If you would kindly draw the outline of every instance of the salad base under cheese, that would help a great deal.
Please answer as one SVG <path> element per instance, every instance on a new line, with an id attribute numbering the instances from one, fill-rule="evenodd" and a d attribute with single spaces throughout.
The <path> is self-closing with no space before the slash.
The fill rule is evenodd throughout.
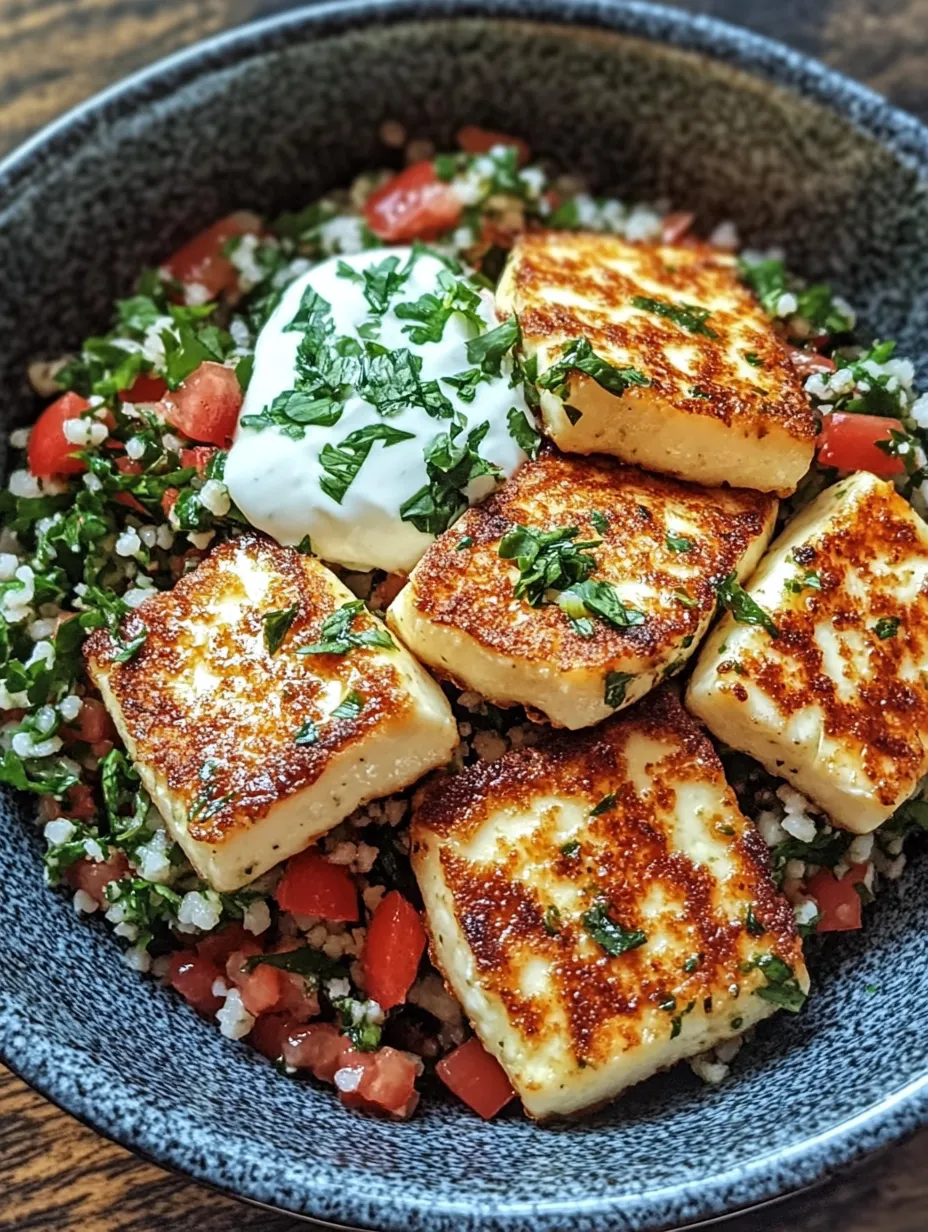
<path id="1" fill-rule="evenodd" d="M 126 963 L 172 989 L 229 1038 L 257 1048 L 287 1076 L 329 1083 L 347 1108 L 405 1119 L 434 1079 L 484 1118 L 520 1099 L 530 1116 L 575 1115 L 682 1058 L 707 1082 L 721 1082 L 755 1025 L 774 1012 L 801 1012 L 822 933 L 859 929 L 875 893 L 903 873 L 907 838 L 928 827 L 928 527 L 928 402 L 891 341 L 859 342 L 852 309 L 828 287 L 795 278 L 777 252 L 743 252 L 730 222 L 698 239 L 692 214 L 594 197 L 578 182 L 532 163 L 524 142 L 468 126 L 455 153 L 428 154 L 273 220 L 237 211 L 197 235 L 117 302 L 110 331 L 29 369 L 46 409 L 9 439 L 20 455 L 0 499 L 0 782 L 37 797 L 47 879 L 84 915 L 107 917 Z"/>

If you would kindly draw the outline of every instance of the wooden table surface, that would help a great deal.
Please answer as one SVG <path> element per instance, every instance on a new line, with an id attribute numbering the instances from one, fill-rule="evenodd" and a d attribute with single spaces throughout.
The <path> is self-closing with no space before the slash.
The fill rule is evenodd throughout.
<path id="1" fill-rule="evenodd" d="M 160 1229 L 209 1232 L 290 1232 L 306 1224 L 224 1198 L 146 1163 L 101 1138 L 46 1102 L 0 1066 L 0 1232 L 54 1229 L 58 1232 L 150 1232 Z M 289 7 L 285 0 L 0 0 L 0 155 L 62 111 L 134 69 L 220 29 Z M 729 18 L 787 42 L 887 94 L 893 101 L 928 119 L 928 0 L 690 0 L 679 7 Z M 866 1164 L 852 1175 L 770 1209 L 725 1224 L 731 1232 L 923 1232 L 928 1228 L 928 1132 Z"/>

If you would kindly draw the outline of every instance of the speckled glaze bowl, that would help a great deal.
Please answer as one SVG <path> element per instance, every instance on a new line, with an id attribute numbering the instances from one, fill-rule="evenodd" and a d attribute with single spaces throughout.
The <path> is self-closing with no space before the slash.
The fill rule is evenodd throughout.
<path id="1" fill-rule="evenodd" d="M 35 409 L 24 379 L 29 358 L 59 353 L 107 318 L 110 301 L 185 236 L 236 205 L 272 209 L 304 202 L 389 157 L 376 136 L 383 119 L 400 119 L 411 133 L 446 144 L 463 121 L 527 136 L 538 154 L 588 174 L 597 187 L 698 209 L 700 226 L 731 216 L 751 242 L 784 244 L 792 264 L 812 277 L 831 277 L 858 308 L 869 333 L 898 337 L 905 353 L 924 360 L 928 328 L 928 132 L 855 85 L 780 47 L 714 22 L 640 4 L 523 0 L 453 3 L 366 0 L 323 4 L 219 37 L 134 77 L 48 129 L 0 167 L 0 398 L 5 424 L 24 422 Z M 646 1083 L 608 1110 L 577 1124 L 542 1129 L 513 1114 L 487 1125 L 448 1100 L 431 1096 L 411 1125 L 374 1121 L 346 1113 L 328 1091 L 284 1080 L 245 1046 L 230 1044 L 175 997 L 126 969 L 105 930 L 79 922 L 66 898 L 42 887 L 39 837 L 26 802 L 5 798 L 0 819 L 0 1055 L 35 1087 L 103 1133 L 163 1163 L 241 1196 L 337 1223 L 405 1232 L 600 1232 L 681 1227 L 795 1190 L 928 1122 L 928 961 L 928 863 L 917 854 L 900 882 L 868 912 L 864 933 L 840 937 L 813 958 L 816 992 L 803 1014 L 766 1023 L 724 1087 L 704 1089 L 684 1068 Z"/>

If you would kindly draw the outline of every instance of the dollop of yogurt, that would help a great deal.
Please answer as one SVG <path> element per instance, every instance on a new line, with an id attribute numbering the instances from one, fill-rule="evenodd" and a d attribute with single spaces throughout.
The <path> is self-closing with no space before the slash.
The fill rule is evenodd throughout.
<path id="1" fill-rule="evenodd" d="M 479 341 L 468 356 L 468 345 L 499 326 L 491 297 L 428 251 L 396 246 L 323 261 L 293 283 L 258 336 L 253 372 L 224 474 L 230 494 L 248 520 L 283 544 L 298 544 L 308 535 L 318 556 L 351 568 L 409 572 L 442 527 L 433 507 L 478 502 L 522 464 L 527 455 L 512 433 L 525 442 L 535 425 L 519 382 L 512 384 L 512 354 L 481 359 Z M 470 444 L 466 461 L 448 474 L 449 459 Z"/>

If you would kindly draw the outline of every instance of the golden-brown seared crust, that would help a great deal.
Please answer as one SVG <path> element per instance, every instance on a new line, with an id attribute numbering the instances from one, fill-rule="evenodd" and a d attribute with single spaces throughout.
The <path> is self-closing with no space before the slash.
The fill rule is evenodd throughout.
<path id="1" fill-rule="evenodd" d="M 815 419 L 783 341 L 751 293 L 738 280 L 733 257 L 709 246 L 631 245 L 616 237 L 582 233 L 536 232 L 521 235 L 512 254 L 514 305 L 528 349 L 544 347 L 547 352 L 575 338 L 587 338 L 596 354 L 617 366 L 633 365 L 651 380 L 648 388 L 631 387 L 623 397 L 630 401 L 660 396 L 687 414 L 714 418 L 758 438 L 776 426 L 800 442 L 812 442 L 816 433 Z M 692 304 L 712 308 L 707 324 L 718 336 L 714 338 L 685 330 L 671 319 L 629 307 L 634 297 L 644 295 L 673 304 Z M 685 372 L 673 359 L 683 346 L 688 359 Z M 756 356 L 756 366 L 745 366 L 745 354 Z M 582 384 L 591 379 L 576 373 L 574 379 Z"/>
<path id="2" fill-rule="evenodd" d="M 678 641 L 694 635 L 716 605 L 716 585 L 734 569 L 774 516 L 777 501 L 767 495 L 735 489 L 705 489 L 646 473 L 603 456 L 563 455 L 548 447 L 481 505 L 472 508 L 429 548 L 412 575 L 416 609 L 431 622 L 456 628 L 490 649 L 510 657 L 556 666 L 561 672 L 590 667 L 601 669 L 635 657 L 647 662 L 660 660 Z M 499 539 L 517 523 L 542 532 L 577 525 L 580 540 L 602 540 L 592 552 L 597 562 L 594 579 L 640 584 L 633 599 L 622 600 L 647 615 L 644 623 L 621 630 L 596 619 L 592 638 L 574 632 L 565 613 L 554 603 L 534 608 L 513 593 L 520 574 L 514 562 L 499 558 Z M 667 544 L 668 521 L 695 546 L 685 553 L 675 552 Z M 608 529 L 598 530 L 589 517 L 595 511 L 607 517 Z M 468 535 L 474 545 L 460 550 L 457 545 Z"/>
<path id="3" fill-rule="evenodd" d="M 913 595 L 906 594 L 911 562 L 916 558 L 923 570 L 928 553 L 928 540 L 918 530 L 910 505 L 886 483 L 875 483 L 858 499 L 851 500 L 807 545 L 793 550 L 797 576 L 807 569 L 817 574 L 822 589 L 803 589 L 801 597 L 773 612 L 780 636 L 772 643 L 765 637 L 763 648 L 738 650 L 737 665 L 718 665 L 759 686 L 785 717 L 814 704 L 823 710 L 825 732 L 856 752 L 880 802 L 889 806 L 897 800 L 900 780 L 915 780 L 923 774 L 928 726 L 928 581 Z M 836 631 L 847 677 L 857 683 L 852 692 L 842 688 L 826 667 L 819 630 L 824 628 Z M 875 628 L 880 620 L 898 621 L 896 632 L 881 638 Z"/>
<path id="4" fill-rule="evenodd" d="M 641 1044 L 646 1036 L 643 1016 L 666 1008 L 668 1033 L 673 1013 L 718 994 L 731 997 L 734 984 L 746 995 L 763 980 L 740 966 L 754 954 L 774 952 L 792 966 L 802 970 L 801 947 L 792 910 L 770 880 L 766 844 L 739 811 L 714 750 L 698 725 L 684 712 L 675 693 L 666 686 L 628 712 L 592 729 L 555 736 L 432 783 L 415 810 L 412 829 L 414 867 L 420 850 L 438 844 L 443 878 L 453 898 L 456 917 L 473 955 L 481 987 L 504 1004 L 508 1019 L 534 1051 L 566 1020 L 574 1059 L 579 1066 L 595 1065 Z M 580 912 L 601 901 L 624 929 L 642 929 L 654 942 L 612 957 L 592 943 L 579 918 L 562 914 L 555 934 L 547 927 L 545 893 L 566 883 L 577 891 Z M 723 845 L 731 875 L 721 880 L 683 851 L 667 826 L 681 789 L 696 784 L 714 789 L 716 808 L 698 820 L 697 827 Z M 509 809 L 517 813 L 541 809 L 536 829 L 487 861 L 473 858 L 474 840 L 489 819 Z M 544 811 L 544 800 L 578 800 L 588 818 L 579 852 L 564 851 L 556 832 L 557 806 Z M 626 757 L 629 741 L 644 735 L 671 750 L 647 767 L 651 794 L 637 788 Z M 552 992 L 536 999 L 525 989 L 525 973 L 533 957 L 541 958 L 552 973 Z M 747 933 L 746 914 L 735 915 L 732 902 L 743 910 L 749 902 L 765 933 L 758 938 Z M 588 812 L 614 791 L 616 806 L 591 817 Z M 683 970 L 684 958 L 699 954 L 696 970 Z M 651 908 L 660 901 L 659 926 Z"/>
<path id="5" fill-rule="evenodd" d="M 105 676 L 122 713 L 122 723 L 136 745 L 136 759 L 154 765 L 187 811 L 190 838 L 215 845 L 265 816 L 277 802 L 310 785 L 323 773 L 335 753 L 358 741 L 384 720 L 405 715 L 411 701 L 395 668 L 363 650 L 344 655 L 297 656 L 295 648 L 318 639 L 321 624 L 345 599 L 331 589 L 318 562 L 250 531 L 218 547 L 192 572 L 180 579 L 172 591 L 150 598 L 124 621 L 123 637 L 130 640 L 147 628 L 147 637 L 138 653 L 125 665 L 114 662 L 119 649 L 105 630 L 97 630 L 85 643 L 85 657 L 92 677 Z M 297 613 L 280 649 L 272 656 L 265 645 L 262 616 L 297 604 Z M 236 567 L 243 555 L 270 580 L 267 591 L 253 604 Z M 362 693 L 364 706 L 357 718 L 332 718 L 331 709 L 351 689 Z M 318 738 L 315 744 L 295 744 L 294 737 L 308 719 L 317 724 Z M 237 610 L 233 620 L 224 619 L 223 608 L 231 605 Z M 362 614 L 354 628 L 374 621 Z"/>

